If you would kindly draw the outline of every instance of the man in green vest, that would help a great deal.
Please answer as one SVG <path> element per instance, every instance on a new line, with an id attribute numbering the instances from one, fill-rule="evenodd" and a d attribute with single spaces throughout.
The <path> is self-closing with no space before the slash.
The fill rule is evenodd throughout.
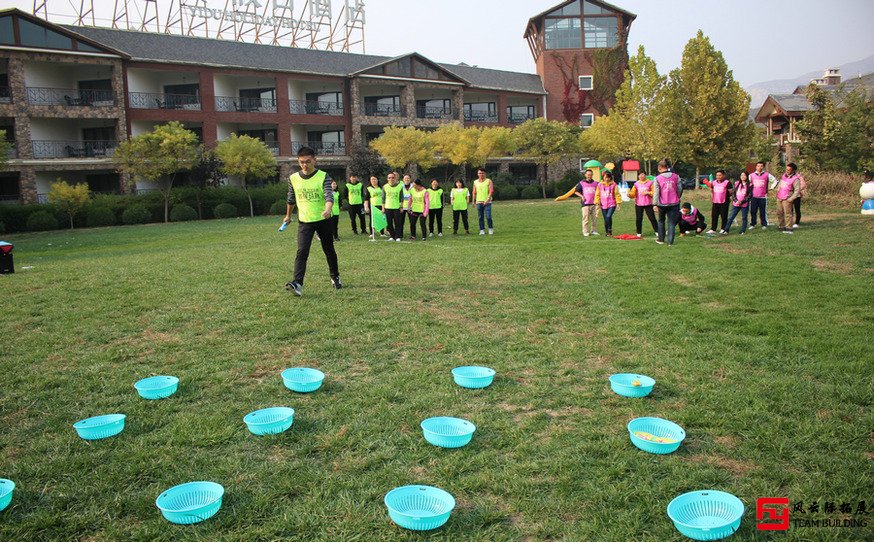
<path id="1" fill-rule="evenodd" d="M 364 198 L 363 190 L 364 186 L 359 180 L 358 175 L 350 175 L 346 184 L 347 198 L 347 205 L 352 227 L 353 234 L 357 235 L 358 231 L 356 221 L 356 216 L 360 224 L 362 233 L 367 231 L 363 202 Z"/>
<path id="2" fill-rule="evenodd" d="M 401 234 L 398 230 L 401 215 L 402 193 L 402 187 L 398 180 L 396 173 L 392 172 L 388 174 L 388 182 L 383 188 L 384 196 L 384 205 L 387 222 L 387 228 L 390 237 L 389 241 L 401 242 Z"/>
<path id="3" fill-rule="evenodd" d="M 401 210 L 399 221 L 399 225 L 396 227 L 398 238 L 402 238 L 404 234 L 405 221 L 407 216 L 409 213 L 408 211 L 412 187 L 412 179 L 410 175 L 403 175 L 402 191 Z"/>
<path id="4" fill-rule="evenodd" d="M 295 205 L 298 209 L 298 225 L 297 248 L 293 281 L 286 283 L 286 289 L 298 296 L 302 296 L 302 289 L 309 254 L 314 234 L 318 233 L 324 254 L 327 260 L 332 286 L 339 290 L 342 286 L 340 279 L 331 223 L 334 204 L 334 195 L 332 189 L 332 179 L 325 171 L 317 169 L 315 151 L 308 147 L 302 147 L 298 152 L 298 161 L 300 171 L 290 176 L 287 200 L 287 212 L 283 222 L 290 223 Z"/>
<path id="5" fill-rule="evenodd" d="M 491 207 L 493 197 L 494 189 L 492 181 L 486 177 L 486 172 L 483 168 L 479 168 L 477 172 L 477 178 L 473 184 L 473 197 L 477 210 L 480 230 L 479 235 L 485 235 L 485 222 L 487 219 L 488 225 L 488 232 L 490 236 L 494 234 Z"/>
<path id="6" fill-rule="evenodd" d="M 341 198 L 337 183 L 334 179 L 331 183 L 332 194 L 334 195 L 335 199 L 332 209 L 332 215 L 330 219 L 332 228 L 333 237 L 335 241 L 339 241 L 338 231 L 339 227 L 339 221 L 341 209 Z"/>

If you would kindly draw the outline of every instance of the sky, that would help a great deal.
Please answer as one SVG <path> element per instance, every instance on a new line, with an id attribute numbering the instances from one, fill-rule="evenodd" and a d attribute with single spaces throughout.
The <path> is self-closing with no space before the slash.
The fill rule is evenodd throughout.
<path id="1" fill-rule="evenodd" d="M 612 4 L 637 14 L 629 35 L 629 53 L 634 54 L 641 43 L 657 64 L 660 72 L 665 73 L 679 65 L 685 43 L 701 29 L 724 55 L 737 80 L 744 86 L 775 79 L 789 78 L 862 59 L 874 54 L 874 32 L 870 29 L 874 16 L 874 0 L 613 0 Z M 482 67 L 534 73 L 535 66 L 523 34 L 529 18 L 558 4 L 560 0 L 365 0 L 366 14 L 365 48 L 367 53 L 392 56 L 415 51 L 437 62 L 465 63 Z M 48 0 L 50 11 L 70 11 L 74 0 Z M 30 13 L 33 4 L 30 0 L 3 1 Z M 93 0 L 102 13 L 112 13 L 113 0 Z M 207 0 L 210 7 L 222 8 L 225 0 Z M 341 0 L 333 0 L 336 11 Z M 157 0 L 162 4 L 169 4 L 171 0 Z"/>

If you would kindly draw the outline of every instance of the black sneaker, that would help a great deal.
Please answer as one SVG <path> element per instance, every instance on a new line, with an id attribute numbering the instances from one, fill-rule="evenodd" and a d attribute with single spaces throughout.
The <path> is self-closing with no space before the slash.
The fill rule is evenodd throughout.
<path id="1" fill-rule="evenodd" d="M 334 278 L 333 279 L 332 277 L 331 282 L 334 288 L 338 290 L 342 288 L 342 284 L 339 276 Z"/>
<path id="2" fill-rule="evenodd" d="M 302 285 L 296 282 L 292 281 L 293 282 L 287 282 L 285 286 L 286 290 L 293 292 L 297 296 L 302 296 Z"/>

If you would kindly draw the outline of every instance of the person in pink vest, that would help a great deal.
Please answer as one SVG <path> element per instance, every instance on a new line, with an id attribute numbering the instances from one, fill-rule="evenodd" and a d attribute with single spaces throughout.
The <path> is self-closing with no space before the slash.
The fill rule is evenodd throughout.
<path id="1" fill-rule="evenodd" d="M 757 218 L 761 225 L 762 230 L 766 230 L 769 224 L 767 218 L 767 203 L 769 187 L 776 183 L 776 179 L 769 172 L 765 171 L 765 163 L 761 161 L 756 163 L 755 170 L 749 177 L 750 182 L 752 186 L 752 196 L 750 202 L 750 229 L 754 229 L 757 225 Z"/>
<path id="2" fill-rule="evenodd" d="M 801 205 L 802 199 L 806 197 L 807 193 L 807 184 L 803 176 L 799 175 L 799 196 L 793 201 L 794 215 L 794 221 L 792 227 L 794 229 L 800 227 L 801 215 Z"/>
<path id="3" fill-rule="evenodd" d="M 785 172 L 778 183 L 776 196 L 777 202 L 777 210 L 778 226 L 783 233 L 791 234 L 793 221 L 793 201 L 799 197 L 801 190 L 801 177 L 797 173 L 797 166 L 791 162 L 787 164 Z"/>
<path id="4" fill-rule="evenodd" d="M 687 202 L 682 205 L 678 224 L 680 232 L 680 235 L 684 237 L 688 232 L 695 231 L 699 236 L 708 225 L 704 222 L 704 217 L 697 208 L 693 207 L 690 203 Z"/>
<path id="5" fill-rule="evenodd" d="M 740 235 L 744 235 L 747 228 L 749 205 L 752 198 L 753 188 L 746 171 L 742 171 L 737 183 L 735 183 L 730 193 L 730 198 L 732 207 L 725 230 L 727 235 L 735 218 L 740 213 L 742 217 L 742 221 Z"/>
<path id="6" fill-rule="evenodd" d="M 658 228 L 655 215 L 653 208 L 653 189 L 654 181 L 648 179 L 646 173 L 642 172 L 638 174 L 638 179 L 634 184 L 628 193 L 628 198 L 635 200 L 635 211 L 636 215 L 635 219 L 636 231 L 637 238 L 642 238 L 642 225 L 644 212 L 646 214 L 652 226 L 654 232 L 657 232 Z"/>
<path id="7" fill-rule="evenodd" d="M 718 233 L 725 234 L 727 220 L 729 209 L 729 192 L 732 188 L 732 183 L 726 177 L 724 170 L 718 170 L 714 181 L 704 180 L 704 184 L 711 188 L 712 194 L 712 222 L 711 229 L 706 233 L 715 233 L 721 217 L 722 222 L 722 227 Z"/>
<path id="8" fill-rule="evenodd" d="M 612 237 L 612 221 L 614 213 L 620 208 L 621 197 L 618 186 L 613 179 L 613 174 L 607 170 L 602 173 L 602 179 L 598 186 L 595 198 L 595 206 L 600 208 L 604 222 L 605 231 L 607 237 Z"/>
<path id="9" fill-rule="evenodd" d="M 664 244 L 666 240 L 670 247 L 673 243 L 680 212 L 680 200 L 683 190 L 679 177 L 674 173 L 670 171 L 671 162 L 663 158 L 658 164 L 659 174 L 656 178 L 653 187 L 653 204 L 659 208 L 657 239 L 657 244 Z"/>
<path id="10" fill-rule="evenodd" d="M 597 236 L 596 224 L 598 213 L 598 207 L 595 203 L 599 183 L 594 180 L 594 174 L 591 169 L 587 169 L 585 173 L 585 178 L 576 185 L 574 194 L 580 198 L 582 210 L 582 235 L 586 237 L 593 235 Z"/>

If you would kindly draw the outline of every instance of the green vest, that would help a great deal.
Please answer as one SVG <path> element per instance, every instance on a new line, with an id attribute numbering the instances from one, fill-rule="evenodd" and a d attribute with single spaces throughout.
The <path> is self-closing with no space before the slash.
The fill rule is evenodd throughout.
<path id="1" fill-rule="evenodd" d="M 401 205 L 401 195 L 402 185 L 399 183 L 394 186 L 387 184 L 383 187 L 385 194 L 385 209 L 400 209 Z"/>
<path id="2" fill-rule="evenodd" d="M 290 176 L 289 182 L 294 190 L 296 203 L 298 210 L 299 221 L 303 223 L 308 223 L 317 222 L 323 220 L 321 214 L 325 209 L 325 196 L 323 186 L 327 173 L 318 169 L 310 179 L 304 179 L 299 172 Z"/>
<path id="3" fill-rule="evenodd" d="M 332 210 L 332 216 L 339 216 L 341 212 L 341 207 L 340 194 L 339 190 L 333 192 L 334 200 Z"/>
<path id="4" fill-rule="evenodd" d="M 490 179 L 487 179 L 481 183 L 478 179 L 474 181 L 474 185 L 476 193 L 476 203 L 483 203 L 487 201 L 489 197 L 489 189 Z"/>
<path id="5" fill-rule="evenodd" d="M 402 188 L 403 199 L 402 202 L 402 206 L 405 210 L 407 207 L 407 202 L 409 201 L 412 188 L 411 184 L 409 188 L 405 187 L 401 184 Z"/>
<path id="6" fill-rule="evenodd" d="M 363 186 L 360 182 L 355 184 L 347 183 L 346 185 L 348 197 L 348 203 L 351 205 L 359 205 L 363 203 Z"/>
<path id="7" fill-rule="evenodd" d="M 455 188 L 451 190 L 453 199 L 452 206 L 453 210 L 457 210 L 459 211 L 467 209 L 468 205 L 467 201 L 469 192 L 467 188 Z"/>
<path id="8" fill-rule="evenodd" d="M 444 189 L 440 188 L 436 190 L 428 189 L 429 195 L 429 205 L 430 209 L 441 209 L 443 206 L 443 190 Z"/>
<path id="9" fill-rule="evenodd" d="M 415 190 L 415 189 L 411 191 L 411 208 L 412 212 L 423 213 L 425 209 L 425 196 L 427 193 L 426 189 L 420 190 Z"/>
<path id="10" fill-rule="evenodd" d="M 370 197 L 370 205 L 373 207 L 377 207 L 382 206 L 383 202 L 382 189 L 378 187 L 376 188 L 369 186 L 367 189 L 369 193 Z"/>

